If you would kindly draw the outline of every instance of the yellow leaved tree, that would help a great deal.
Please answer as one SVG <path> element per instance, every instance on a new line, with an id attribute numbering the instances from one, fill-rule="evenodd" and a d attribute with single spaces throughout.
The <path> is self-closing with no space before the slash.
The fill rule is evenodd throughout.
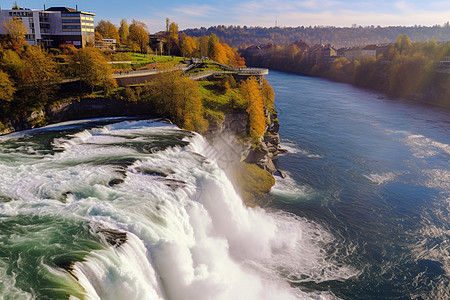
<path id="1" fill-rule="evenodd" d="M 194 130 L 198 132 L 205 132 L 208 128 L 208 121 L 204 119 L 204 111 L 202 103 L 202 97 L 199 91 L 197 83 L 189 78 L 184 76 L 178 71 L 167 70 L 156 77 L 152 82 L 152 97 L 158 113 L 168 116 L 174 123 L 187 130 Z"/>
<path id="2" fill-rule="evenodd" d="M 251 77 L 241 83 L 240 88 L 243 99 L 247 102 L 247 108 L 246 110 L 249 115 L 249 130 L 250 136 L 256 139 L 264 135 L 265 130 L 266 126 L 266 120 L 264 110 L 264 98 L 260 86 L 259 82 L 256 77 Z"/>
<path id="3" fill-rule="evenodd" d="M 72 55 L 71 67 L 73 71 L 80 80 L 89 86 L 93 92 L 95 86 L 102 87 L 107 94 L 110 90 L 117 85 L 115 80 L 112 76 L 112 68 L 107 62 L 106 58 L 102 55 L 98 49 L 91 47 L 86 47 L 75 52 L 73 56 Z"/>
<path id="4" fill-rule="evenodd" d="M 22 19 L 17 17 L 13 17 L 8 23 L 4 22 L 3 25 L 5 30 L 7 34 L 9 34 L 11 38 L 14 43 L 18 44 L 23 41 L 24 41 L 25 37 L 25 36 L 28 32 L 27 28 L 23 25 Z"/>

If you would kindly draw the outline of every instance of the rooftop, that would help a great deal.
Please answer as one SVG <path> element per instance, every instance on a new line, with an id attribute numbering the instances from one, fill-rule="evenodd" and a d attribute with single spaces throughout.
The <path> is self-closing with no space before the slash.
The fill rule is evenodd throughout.
<path id="1" fill-rule="evenodd" d="M 76 9 L 71 8 L 67 7 L 51 7 L 45 10 L 50 11 L 56 11 L 68 13 L 80 13 L 92 15 L 96 15 L 94 13 L 79 11 Z"/>

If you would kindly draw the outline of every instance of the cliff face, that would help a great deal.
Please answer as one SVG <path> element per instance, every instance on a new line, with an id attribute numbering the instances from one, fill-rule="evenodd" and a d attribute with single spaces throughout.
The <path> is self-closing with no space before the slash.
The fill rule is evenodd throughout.
<path id="1" fill-rule="evenodd" d="M 277 170 L 273 162 L 273 161 L 279 153 L 283 153 L 286 151 L 280 147 L 280 137 L 278 132 L 280 127 L 277 116 L 277 113 L 270 113 L 266 111 L 266 116 L 270 122 L 266 127 L 265 135 L 260 139 L 260 146 L 255 148 L 248 149 L 245 160 L 244 161 L 248 163 L 253 163 L 266 170 L 273 174 L 278 171 Z"/>
<path id="2" fill-rule="evenodd" d="M 32 112 L 18 118 L 10 120 L 0 127 L 0 135 L 10 133 L 16 131 L 36 128 L 49 124 L 72 120 L 94 118 L 102 117 L 125 116 L 148 115 L 157 117 L 153 112 L 154 110 L 150 107 L 146 107 L 145 103 L 135 103 L 122 100 L 103 98 L 85 98 L 74 100 L 56 105 Z"/>
<path id="3" fill-rule="evenodd" d="M 278 132 L 280 126 L 277 117 L 277 113 L 271 113 L 266 110 L 266 118 L 271 122 L 266 126 L 265 135 L 260 140 L 260 145 L 254 148 L 248 141 L 241 151 L 240 160 L 251 164 L 255 164 L 267 171 L 274 174 L 277 170 L 272 160 L 280 153 L 286 152 L 280 146 L 280 138 Z M 226 132 L 230 132 L 235 135 L 240 136 L 247 135 L 249 123 L 248 113 L 231 113 L 225 115 L 225 119 L 221 126 L 208 133 L 210 135 L 225 134 Z M 238 144 L 232 147 L 239 147 Z"/>

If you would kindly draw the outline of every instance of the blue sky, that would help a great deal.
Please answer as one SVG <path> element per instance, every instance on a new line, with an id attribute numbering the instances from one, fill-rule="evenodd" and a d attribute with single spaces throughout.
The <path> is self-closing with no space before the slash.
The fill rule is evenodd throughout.
<path id="1" fill-rule="evenodd" d="M 65 0 L 17 0 L 19 6 L 36 9 L 53 6 L 66 6 L 75 8 L 76 3 L 79 10 L 96 13 L 96 22 L 102 19 L 108 20 L 118 25 L 121 19 L 125 18 L 129 21 L 135 19 L 145 22 L 151 33 L 165 29 L 165 17 L 179 24 L 180 29 L 218 25 L 239 25 L 271 27 L 275 25 L 275 20 L 278 19 L 278 26 L 316 26 L 316 25 L 349 27 L 353 24 L 365 26 L 372 25 L 386 26 L 391 25 L 428 25 L 442 24 L 450 20 L 450 1 L 438 0 L 423 1 L 385 0 L 360 1 L 350 0 L 258 0 L 223 0 L 215 1 L 197 0 L 193 1 L 171 0 L 89 0 Z M 10 8 L 15 2 L 11 0 L 0 0 L 1 8 Z"/>

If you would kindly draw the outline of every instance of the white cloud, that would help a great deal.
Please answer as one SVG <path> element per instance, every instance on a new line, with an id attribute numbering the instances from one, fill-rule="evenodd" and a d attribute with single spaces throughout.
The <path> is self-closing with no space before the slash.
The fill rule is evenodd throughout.
<path id="1" fill-rule="evenodd" d="M 395 2 L 394 6 L 401 11 L 407 11 L 411 10 L 411 4 L 409 4 L 405 1 L 398 1 L 400 2 Z"/>
<path id="2" fill-rule="evenodd" d="M 334 6 L 340 5 L 343 4 L 337 1 L 329 0 L 318 1 L 316 0 L 306 0 L 308 1 L 303 1 L 298 3 L 299 6 L 313 10 L 328 8 Z"/>
<path id="3" fill-rule="evenodd" d="M 174 7 L 174 11 L 183 14 L 187 16 L 196 17 L 207 17 L 207 16 L 218 12 L 217 9 L 209 5 L 204 4 L 206 5 L 199 5 L 201 6 L 195 5 L 183 6 L 175 8 Z"/>

